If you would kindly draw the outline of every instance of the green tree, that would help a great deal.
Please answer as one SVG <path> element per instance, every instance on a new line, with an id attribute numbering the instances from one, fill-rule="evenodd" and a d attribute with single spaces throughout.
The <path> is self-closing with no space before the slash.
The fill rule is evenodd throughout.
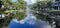
<path id="1" fill-rule="evenodd" d="M 24 0 L 18 1 L 17 2 L 12 2 L 12 0 L 2 0 L 4 2 L 4 11 L 2 12 L 6 15 L 9 13 L 10 16 L 5 16 L 6 20 L 4 23 L 1 24 L 5 26 L 8 26 L 9 23 L 10 23 L 11 20 L 14 18 L 17 18 L 18 20 L 24 19 L 25 16 L 25 9 L 26 9 L 26 5 L 27 3 Z M 11 13 L 16 12 L 18 14 L 15 15 Z M 21 10 L 23 10 L 23 12 L 20 12 Z M 15 10 L 17 10 L 15 11 Z M 12 7 L 12 8 L 11 7 Z M 11 9 L 10 8 L 11 8 Z M 9 9 L 10 9 L 10 10 Z M 17 12 L 16 11 L 17 11 Z"/>
<path id="2" fill-rule="evenodd" d="M 47 7 L 50 9 L 52 9 L 53 2 L 52 1 L 48 1 L 47 3 Z"/>
<path id="3" fill-rule="evenodd" d="M 40 20 L 42 18 L 44 20 L 46 19 L 45 15 L 43 14 L 46 13 L 46 11 L 44 7 L 47 5 L 49 5 L 49 7 L 52 7 L 52 5 L 53 3 L 51 1 L 37 1 L 35 4 L 33 4 L 32 9 L 36 12 L 33 12 L 35 15 L 39 15 L 37 17 L 39 17 Z M 40 8 L 43 8 L 43 9 L 40 9 Z M 49 4 L 46 4 L 49 3 Z M 38 8 L 36 9 L 36 8 Z M 43 10 L 44 9 L 44 10 Z M 38 13 L 37 12 L 38 12 Z M 37 13 L 37 14 L 36 13 Z M 44 18 L 43 18 L 44 17 Z"/>
<path id="4" fill-rule="evenodd" d="M 45 1 L 38 1 L 37 3 L 33 4 L 32 9 L 34 10 L 33 14 L 36 15 L 37 18 L 40 19 L 45 20 L 46 19 L 45 15 L 42 14 L 45 12 L 45 11 L 41 9 L 40 11 L 40 8 L 43 7 L 48 3 Z M 36 10 L 36 8 L 37 8 L 37 9 Z M 37 14 L 37 12 L 38 12 L 38 13 Z"/>
<path id="5" fill-rule="evenodd" d="M 37 2 L 33 4 L 32 8 L 36 8 L 34 9 L 39 8 L 46 5 L 47 2 L 45 1 L 37 1 Z"/>

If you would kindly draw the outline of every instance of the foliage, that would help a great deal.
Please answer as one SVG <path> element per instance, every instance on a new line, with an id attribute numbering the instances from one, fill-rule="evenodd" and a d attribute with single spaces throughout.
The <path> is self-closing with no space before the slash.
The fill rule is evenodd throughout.
<path id="1" fill-rule="evenodd" d="M 38 1 L 36 4 L 35 2 L 31 8 L 34 9 L 39 8 L 46 5 L 47 2 L 45 1 Z"/>
<path id="2" fill-rule="evenodd" d="M 10 15 L 5 17 L 6 21 L 2 24 L 5 26 L 9 26 L 8 25 L 13 18 L 17 19 L 19 22 L 22 18 L 23 20 L 25 16 L 25 11 L 23 12 L 16 11 L 16 12 L 15 16 L 14 14 L 11 14 L 14 12 L 10 13 Z M 6 12 L 5 14 L 7 14 Z"/>
<path id="3" fill-rule="evenodd" d="M 46 19 L 45 14 L 44 16 L 42 10 L 41 12 L 39 8 L 42 7 L 46 6 L 47 2 L 45 1 L 38 1 L 37 3 L 33 4 L 32 9 L 35 11 L 37 11 L 36 7 L 37 9 L 38 7 L 38 12 L 40 13 L 34 12 L 32 13 L 39 19 L 45 20 Z"/>
<path id="4" fill-rule="evenodd" d="M 19 1 L 19 0 L 17 2 L 13 2 L 10 0 L 4 0 L 4 5 L 6 9 L 9 8 L 7 9 L 13 8 L 11 9 L 16 9 L 20 8 L 18 9 L 23 8 L 21 9 L 25 8 L 24 9 L 26 8 L 26 4 L 28 4 L 23 0 Z"/>
<path id="5" fill-rule="evenodd" d="M 13 6 L 14 6 L 21 9 L 25 9 L 27 4 L 24 0 L 18 0 L 17 2 L 13 2 Z"/>
<path id="6" fill-rule="evenodd" d="M 52 1 L 48 1 L 47 4 L 47 6 L 50 10 L 53 6 L 53 2 Z"/>
<path id="7" fill-rule="evenodd" d="M 4 25 L 4 26 L 8 26 L 8 25 L 12 19 L 15 18 L 19 20 L 24 19 L 25 15 L 26 4 L 27 4 L 24 0 L 21 0 L 21 1 L 19 0 L 17 2 L 12 2 L 11 0 L 2 0 L 4 4 L 4 10 L 2 10 L 2 11 L 0 10 L 0 12 L 1 14 L 4 13 L 5 15 L 8 15 L 8 16 L 5 16 L 5 19 L 6 19 L 5 22 L 2 23 L 2 25 Z M 12 14 L 13 12 L 16 12 L 16 15 Z M 23 12 L 20 12 L 20 10 L 24 10 Z M 8 14 L 9 14 L 9 15 Z"/>
<path id="8" fill-rule="evenodd" d="M 47 21 L 49 19 L 46 19 L 50 17 L 45 17 L 47 16 L 43 14 L 47 12 L 52 12 L 48 10 L 46 11 L 42 9 L 40 11 L 40 8 L 46 7 L 50 9 L 52 7 L 53 3 L 52 1 L 38 1 L 37 3 L 33 4 L 32 8 L 35 12 L 32 11 L 35 16 L 38 18 L 36 19 L 39 19 Z M 48 21 L 51 22 L 53 20 Z M 37 12 L 38 10 L 38 14 Z M 55 12 L 55 11 L 54 10 L 54 12 Z"/>
<path id="9" fill-rule="evenodd" d="M 25 16 L 25 12 L 18 12 L 15 16 L 15 18 L 19 20 L 20 22 L 20 20 L 25 18 L 26 14 Z"/>

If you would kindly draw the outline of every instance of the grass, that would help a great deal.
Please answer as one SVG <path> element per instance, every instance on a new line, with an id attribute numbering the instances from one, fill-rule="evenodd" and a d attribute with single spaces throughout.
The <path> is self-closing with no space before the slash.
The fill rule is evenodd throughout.
<path id="1" fill-rule="evenodd" d="M 47 12 L 51 13 L 60 14 L 60 10 L 48 10 Z"/>

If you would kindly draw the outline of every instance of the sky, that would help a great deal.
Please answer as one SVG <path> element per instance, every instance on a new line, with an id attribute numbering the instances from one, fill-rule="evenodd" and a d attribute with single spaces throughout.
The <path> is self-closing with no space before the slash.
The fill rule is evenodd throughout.
<path id="1" fill-rule="evenodd" d="M 12 0 L 12 2 L 16 2 L 18 0 Z"/>
<path id="2" fill-rule="evenodd" d="M 35 0 L 24 0 L 27 1 L 29 3 L 35 3 L 37 1 Z"/>
<path id="3" fill-rule="evenodd" d="M 25 0 L 28 4 L 32 4 L 36 2 L 36 0 Z M 18 0 L 12 0 L 12 2 L 16 2 Z"/>

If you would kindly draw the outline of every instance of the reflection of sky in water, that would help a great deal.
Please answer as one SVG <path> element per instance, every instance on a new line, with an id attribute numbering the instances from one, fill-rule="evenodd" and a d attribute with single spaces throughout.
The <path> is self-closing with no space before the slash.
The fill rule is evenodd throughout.
<path id="1" fill-rule="evenodd" d="M 27 17 L 24 19 L 20 21 L 18 21 L 15 19 L 11 21 L 8 27 L 9 28 L 44 28 L 42 27 L 46 28 L 44 27 L 49 26 L 48 22 L 43 21 L 39 20 L 37 20 L 35 16 L 34 17 L 30 10 L 31 9 L 27 8 L 27 12 L 25 13 L 27 13 Z M 28 4 L 31 4 L 31 0 L 27 0 Z M 35 0 L 32 0 L 32 3 L 35 3 L 33 1 Z"/>
<path id="2" fill-rule="evenodd" d="M 11 21 L 8 27 L 9 28 L 43 28 L 44 26 L 44 28 L 50 25 L 48 23 L 48 22 L 40 20 L 37 20 L 35 16 L 33 16 L 33 15 L 29 8 L 27 6 L 27 10 L 26 14 L 27 12 L 27 17 L 25 19 L 18 21 L 15 19 Z M 51 27 L 49 27 L 49 28 L 50 28 Z"/>
<path id="3" fill-rule="evenodd" d="M 30 11 L 27 11 L 28 14 L 27 14 L 27 17 L 26 18 L 20 21 L 17 21 L 16 19 L 12 20 L 9 25 L 8 28 L 45 28 L 46 27 L 46 28 L 50 28 L 50 26 L 49 26 L 48 22 L 45 21 L 42 21 L 42 20 L 37 20 L 35 16 L 33 16 L 33 14 Z M 48 26 L 48 27 L 47 27 Z"/>
<path id="4" fill-rule="evenodd" d="M 33 25 L 25 22 L 23 24 L 19 23 L 17 22 L 19 21 L 13 20 L 12 20 L 9 25 L 8 28 L 50 28 L 50 25 L 49 27 L 48 22 L 43 21 L 39 20 L 35 21 L 35 25 L 34 23 Z M 29 22 L 28 20 L 27 22 Z"/>
<path id="5" fill-rule="evenodd" d="M 27 23 L 22 24 L 18 23 L 16 23 L 16 22 L 12 20 L 12 21 L 8 27 L 9 28 L 34 28 L 34 25 L 30 25 Z"/>

